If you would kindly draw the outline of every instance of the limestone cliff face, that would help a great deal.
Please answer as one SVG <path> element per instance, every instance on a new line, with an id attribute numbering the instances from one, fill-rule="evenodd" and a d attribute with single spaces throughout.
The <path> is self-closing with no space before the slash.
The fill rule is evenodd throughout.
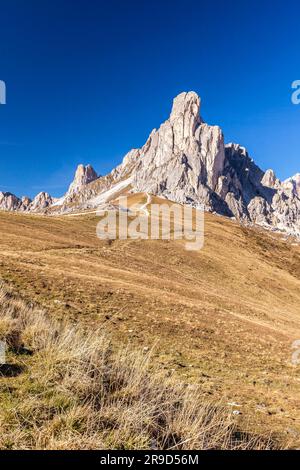
<path id="1" fill-rule="evenodd" d="M 124 189 L 136 192 L 144 192 L 161 196 L 180 203 L 202 206 L 207 210 L 232 217 L 243 223 L 252 223 L 300 236 L 300 173 L 283 182 L 278 179 L 273 170 L 262 171 L 254 162 L 245 148 L 237 144 L 225 144 L 221 129 L 217 126 L 210 126 L 203 121 L 200 114 L 200 97 L 194 92 L 183 92 L 174 99 L 170 116 L 159 128 L 153 130 L 142 148 L 132 150 L 125 155 L 123 162 L 104 177 L 99 177 L 91 166 L 78 165 L 74 179 L 64 197 L 56 200 L 46 193 L 39 193 L 32 202 L 27 198 L 20 199 L 9 193 L 0 193 L 0 209 L 47 213 L 61 213 L 94 208 L 114 197 Z"/>
<path id="2" fill-rule="evenodd" d="M 300 173 L 297 173 L 297 174 L 285 181 L 284 181 L 282 185 L 284 189 L 285 189 L 290 193 L 291 193 L 296 196 L 300 197 Z"/>
<path id="3" fill-rule="evenodd" d="M 300 235 L 300 213 L 299 184 L 300 180 L 297 175 L 282 183 L 276 176 L 273 170 L 268 170 L 264 173 L 259 167 L 257 167 L 244 148 L 237 145 L 231 144 L 226 146 L 226 159 L 224 169 L 224 173 L 226 180 L 226 188 L 221 196 L 224 198 L 235 217 L 239 220 L 245 220 L 268 227 L 282 230 L 294 235 Z M 238 211 L 235 210 L 236 201 L 238 201 Z M 233 194 L 229 200 L 228 194 Z"/>
<path id="4" fill-rule="evenodd" d="M 0 210 L 8 211 L 31 212 L 46 212 L 46 210 L 52 206 L 55 200 L 48 193 L 42 192 L 37 195 L 32 201 L 28 196 L 23 196 L 21 199 L 14 195 L 10 193 L 6 193 L 0 192 Z"/>
<path id="5" fill-rule="evenodd" d="M 0 192 L 0 208 L 1 210 L 10 211 L 19 210 L 21 206 L 21 200 L 14 195 L 8 192 Z"/>
<path id="6" fill-rule="evenodd" d="M 51 207 L 54 202 L 54 200 L 48 193 L 44 192 L 40 192 L 33 200 L 27 208 L 28 211 L 33 212 L 42 212 L 46 211 L 49 207 Z"/>
<path id="7" fill-rule="evenodd" d="M 72 198 L 73 195 L 77 193 L 85 186 L 98 178 L 98 176 L 94 169 L 93 169 L 91 165 L 87 165 L 85 166 L 81 164 L 77 166 L 77 168 L 73 182 L 72 182 L 66 195 L 67 198 Z"/>
<path id="8" fill-rule="evenodd" d="M 205 203 L 208 209 L 213 206 L 211 199 L 211 192 L 215 190 L 218 180 L 224 168 L 225 152 L 222 130 L 216 126 L 209 126 L 200 119 L 200 99 L 194 91 L 188 93 L 182 93 L 174 99 L 172 111 L 169 119 L 162 124 L 158 130 L 153 130 L 148 140 L 140 152 L 140 157 L 133 172 L 133 187 L 138 191 L 144 191 L 163 196 L 181 203 Z"/>

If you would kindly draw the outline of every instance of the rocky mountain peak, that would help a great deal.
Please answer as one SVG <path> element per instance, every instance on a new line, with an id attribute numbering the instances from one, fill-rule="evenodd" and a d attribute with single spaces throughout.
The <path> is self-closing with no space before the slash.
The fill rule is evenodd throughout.
<path id="1" fill-rule="evenodd" d="M 280 181 L 277 178 L 274 171 L 271 169 L 270 169 L 266 171 L 262 180 L 262 185 L 272 188 L 277 187 L 280 185 Z"/>
<path id="2" fill-rule="evenodd" d="M 200 103 L 201 101 L 199 96 L 195 92 L 191 91 L 192 92 L 183 92 L 174 98 L 171 113 L 169 118 L 170 122 L 174 121 L 183 116 L 195 117 L 196 122 L 200 122 Z"/>
<path id="3" fill-rule="evenodd" d="M 200 117 L 200 98 L 194 91 L 180 93 L 174 98 L 170 116 L 159 128 L 152 131 L 143 147 L 129 151 L 124 158 L 122 163 L 104 177 L 99 177 L 91 165 L 79 165 L 66 195 L 59 199 L 54 199 L 47 193 L 38 194 L 32 202 L 28 199 L 20 199 L 9 193 L 0 193 L 0 209 L 47 213 L 49 207 L 52 213 L 61 213 L 90 208 L 95 208 L 122 190 L 147 193 L 160 196 L 179 203 L 192 205 L 196 207 L 203 206 L 206 210 L 233 217 L 242 223 L 259 224 L 272 229 L 280 230 L 300 237 L 300 173 L 281 183 L 272 170 L 262 171 L 249 155 L 245 147 L 234 143 L 225 145 L 221 127 L 208 125 Z"/>
<path id="4" fill-rule="evenodd" d="M 29 206 L 28 209 L 33 212 L 42 212 L 46 209 L 50 207 L 54 202 L 54 199 L 46 192 L 39 192 L 41 193 L 37 194 Z"/>
<path id="5" fill-rule="evenodd" d="M 292 176 L 292 180 L 293 180 L 295 184 L 295 188 L 298 195 L 300 196 L 300 173 L 297 173 L 293 178 Z"/>
<path id="6" fill-rule="evenodd" d="M 84 166 L 83 164 L 79 164 L 76 170 L 74 179 L 70 186 L 68 191 L 67 194 L 69 196 L 79 191 L 82 187 L 95 180 L 99 177 L 98 176 L 96 172 L 91 165 L 87 164 L 89 165 Z"/>
<path id="7" fill-rule="evenodd" d="M 216 188 L 218 177 L 222 174 L 225 158 L 223 135 L 219 127 L 206 125 L 200 118 L 200 97 L 194 92 L 183 92 L 174 99 L 170 117 L 161 125 L 159 129 L 152 132 L 144 147 L 140 151 L 141 155 L 133 172 L 134 186 L 139 190 L 161 195 L 182 203 L 190 201 L 201 202 L 204 198 L 199 196 L 199 187 L 203 186 L 201 192 L 208 192 Z"/>
<path id="8" fill-rule="evenodd" d="M 300 197 L 300 173 L 298 173 L 296 174 L 285 181 L 284 182 L 283 184 L 286 189 L 294 194 L 299 197 Z"/>
<path id="9" fill-rule="evenodd" d="M 23 196 L 21 199 L 21 210 L 26 211 L 29 209 L 32 202 L 32 200 L 27 196 Z"/>
<path id="10" fill-rule="evenodd" d="M 12 211 L 20 209 L 21 204 L 21 200 L 18 197 L 11 193 L 7 192 L 0 192 L 0 209 L 3 210 L 8 211 Z"/>

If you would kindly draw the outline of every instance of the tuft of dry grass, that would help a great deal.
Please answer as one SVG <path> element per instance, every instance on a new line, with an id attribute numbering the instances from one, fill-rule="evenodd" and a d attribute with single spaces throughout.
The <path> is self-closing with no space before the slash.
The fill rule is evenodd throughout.
<path id="1" fill-rule="evenodd" d="M 7 363 L 0 378 L 0 449 L 187 449 L 267 449 L 277 447 L 272 440 L 241 431 L 229 409 L 219 403 L 205 402 L 197 386 L 187 386 L 165 372 L 150 366 L 151 353 L 120 347 L 116 351 L 103 328 L 92 330 L 50 318 L 46 313 L 14 296 L 13 292 L 2 285 L 0 289 L 0 340 L 6 341 L 8 350 Z M 8 368 L 20 367 L 14 377 L 7 375 Z"/>

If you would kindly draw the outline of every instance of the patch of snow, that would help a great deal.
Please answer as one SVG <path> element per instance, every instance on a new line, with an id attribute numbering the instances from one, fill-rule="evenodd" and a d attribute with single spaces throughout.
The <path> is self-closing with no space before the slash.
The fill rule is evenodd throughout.
<path id="1" fill-rule="evenodd" d="M 118 183 L 108 190 L 93 198 L 88 201 L 89 205 L 92 204 L 93 206 L 97 206 L 101 204 L 105 203 L 120 191 L 124 189 L 130 185 L 132 181 L 132 180 L 131 176 L 129 178 Z"/>
<path id="2" fill-rule="evenodd" d="M 57 199 L 51 206 L 52 207 L 56 206 L 60 206 L 63 205 L 64 202 L 66 198 L 66 196 L 62 196 L 62 197 Z"/>

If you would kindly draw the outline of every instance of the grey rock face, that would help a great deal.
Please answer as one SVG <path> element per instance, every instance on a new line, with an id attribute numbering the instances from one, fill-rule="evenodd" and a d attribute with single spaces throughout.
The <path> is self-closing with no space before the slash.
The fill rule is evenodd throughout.
<path id="1" fill-rule="evenodd" d="M 32 202 L 32 200 L 28 197 L 27 196 L 23 196 L 21 199 L 21 205 L 20 210 L 23 211 L 27 211 L 29 208 Z"/>
<path id="2" fill-rule="evenodd" d="M 52 205 L 54 201 L 53 199 L 48 193 L 44 192 L 40 192 L 33 200 L 30 205 L 29 205 L 27 210 L 31 212 L 43 212 Z"/>
<path id="3" fill-rule="evenodd" d="M 0 192 L 0 210 L 11 211 L 27 211 L 31 203 L 31 199 L 25 196 L 20 199 L 16 196 L 13 194 L 6 192 Z"/>
<path id="4" fill-rule="evenodd" d="M 0 208 L 1 210 L 10 211 L 19 210 L 22 204 L 22 202 L 19 198 L 12 194 L 8 192 L 0 192 Z"/>
<path id="5" fill-rule="evenodd" d="M 276 177 L 276 176 L 273 170 L 271 169 L 270 169 L 266 171 L 263 178 L 261 182 L 263 186 L 269 187 L 272 188 L 279 188 L 281 183 L 280 182 Z"/>
<path id="6" fill-rule="evenodd" d="M 140 149 L 133 149 L 125 155 L 123 162 L 114 169 L 108 175 L 101 177 L 97 176 L 97 173 L 89 165 L 85 167 L 83 165 L 79 165 L 76 172 L 74 180 L 65 196 L 55 201 L 52 207 L 52 212 L 67 213 L 75 210 L 92 209 L 98 207 L 99 196 L 110 190 L 115 186 L 117 187 L 122 181 L 131 179 L 131 175 L 137 163 L 140 156 Z"/>
<path id="7" fill-rule="evenodd" d="M 86 165 L 80 164 L 77 168 L 72 183 L 71 183 L 67 192 L 63 197 L 53 200 L 51 211 L 52 213 L 61 212 L 59 213 L 69 212 L 73 209 L 78 208 L 79 210 L 86 200 L 93 196 L 93 191 L 86 190 L 87 188 L 91 189 L 91 183 L 101 179 L 91 165 Z"/>
<path id="8" fill-rule="evenodd" d="M 216 126 L 209 126 L 200 119 L 200 99 L 194 91 L 188 93 L 182 93 L 174 99 L 172 111 L 169 119 L 157 130 L 153 130 L 148 140 L 140 152 L 140 157 L 133 172 L 133 186 L 136 191 L 144 191 L 163 196 L 181 203 L 192 203 L 196 204 L 204 203 L 208 208 L 212 208 L 211 192 L 215 190 L 219 178 L 222 174 L 225 158 L 225 153 L 223 137 L 221 129 Z"/>
<path id="9" fill-rule="evenodd" d="M 262 197 L 258 196 L 255 196 L 250 202 L 247 208 L 250 218 L 254 223 L 262 225 L 266 225 L 271 224 L 271 208 L 267 201 Z"/>
<path id="10" fill-rule="evenodd" d="M 54 200 L 48 193 L 42 192 L 35 197 L 33 201 L 24 195 L 21 199 L 14 195 L 10 193 L 6 193 L 0 192 L 0 209 L 7 211 L 33 212 L 43 212 L 53 204 Z"/>
<path id="11" fill-rule="evenodd" d="M 272 211 L 272 226 L 287 232 L 294 235 L 300 236 L 300 200 L 298 196 L 292 191 L 286 188 L 283 184 L 278 190 L 274 196 L 271 209 Z"/>
<path id="12" fill-rule="evenodd" d="M 141 150 L 139 149 L 133 149 L 127 153 L 124 158 L 121 164 L 119 165 L 114 169 L 112 171 L 110 175 L 112 179 L 114 182 L 118 182 L 123 179 L 130 177 L 137 165 L 139 161 L 139 159 L 141 155 Z"/>
<path id="13" fill-rule="evenodd" d="M 291 193 L 296 196 L 300 197 L 300 173 L 297 173 L 297 174 L 287 180 L 282 183 L 282 187 L 285 188 L 286 191 Z"/>
<path id="14" fill-rule="evenodd" d="M 245 148 L 237 144 L 224 145 L 222 132 L 219 127 L 206 125 L 200 117 L 200 99 L 194 92 L 180 94 L 174 101 L 170 118 L 157 130 L 152 131 L 148 140 L 138 155 L 137 163 L 133 171 L 133 187 L 135 191 L 143 191 L 163 196 L 177 202 L 196 205 L 203 204 L 205 209 L 234 217 L 241 222 L 260 224 L 266 227 L 272 227 L 300 236 L 300 174 L 296 175 L 282 184 L 271 169 L 264 173 L 253 161 Z"/>
<path id="15" fill-rule="evenodd" d="M 70 197 L 80 191 L 82 187 L 97 179 L 98 177 L 97 173 L 95 171 L 90 164 L 85 166 L 81 164 L 77 166 L 77 168 L 73 182 L 72 182 L 66 195 L 66 197 Z"/>

